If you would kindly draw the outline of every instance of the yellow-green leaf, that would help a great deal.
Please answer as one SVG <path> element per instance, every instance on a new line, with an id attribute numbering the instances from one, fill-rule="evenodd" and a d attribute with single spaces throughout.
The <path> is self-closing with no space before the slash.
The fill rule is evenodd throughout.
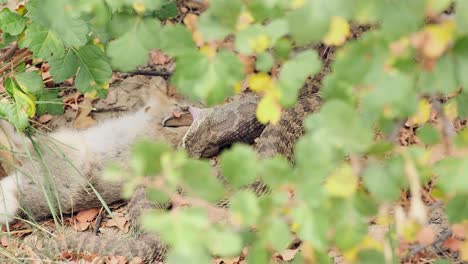
<path id="1" fill-rule="evenodd" d="M 256 115 L 258 119 L 262 124 L 266 124 L 270 122 L 271 124 L 275 124 L 279 122 L 281 115 L 281 107 L 279 103 L 277 98 L 273 94 L 269 93 L 262 98 L 257 107 Z"/>
<path id="2" fill-rule="evenodd" d="M 346 39 L 350 34 L 350 27 L 348 23 L 344 18 L 336 16 L 333 16 L 330 21 L 330 25 L 328 33 L 324 36 L 323 40 L 325 44 L 330 45 L 342 45 L 346 40 Z"/>
<path id="3" fill-rule="evenodd" d="M 263 92 L 270 91 L 268 90 L 273 90 L 275 86 L 274 82 L 271 77 L 267 74 L 262 72 L 255 74 L 248 77 L 248 82 L 250 89 L 258 93 Z"/>
<path id="4" fill-rule="evenodd" d="M 425 99 L 421 99 L 418 105 L 418 110 L 416 114 L 410 119 L 411 123 L 417 125 L 423 124 L 427 122 L 429 120 L 431 111 L 431 104 Z"/>
<path id="5" fill-rule="evenodd" d="M 253 51 L 255 53 L 259 54 L 263 52 L 268 48 L 270 44 L 270 40 L 268 36 L 264 34 L 265 35 L 260 35 L 255 37 L 248 40 L 249 44 Z"/>
<path id="6" fill-rule="evenodd" d="M 340 197 L 345 198 L 350 197 L 356 192 L 358 185 L 358 178 L 354 173 L 350 165 L 345 164 L 333 172 L 327 179 L 325 183 L 325 188 L 330 195 L 336 197 Z"/>
<path id="7" fill-rule="evenodd" d="M 29 117 L 33 117 L 35 115 L 36 111 L 35 103 L 34 102 L 33 97 L 29 96 L 26 94 L 16 89 L 13 91 L 13 95 L 17 104 L 22 108 Z"/>

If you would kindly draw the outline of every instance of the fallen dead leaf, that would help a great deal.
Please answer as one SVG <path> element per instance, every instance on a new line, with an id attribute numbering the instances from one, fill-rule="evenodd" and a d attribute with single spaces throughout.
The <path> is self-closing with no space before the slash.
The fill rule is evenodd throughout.
<path id="1" fill-rule="evenodd" d="M 68 104 L 75 110 L 77 110 L 78 99 L 81 93 L 75 92 L 62 97 L 62 100 L 64 104 Z"/>
<path id="2" fill-rule="evenodd" d="M 8 247 L 9 245 L 9 241 L 8 236 L 2 236 L 0 240 L 2 246 L 4 247 Z"/>
<path id="3" fill-rule="evenodd" d="M 255 71 L 255 60 L 253 57 L 244 55 L 238 54 L 238 57 L 244 66 L 244 71 L 246 75 L 251 74 Z"/>
<path id="4" fill-rule="evenodd" d="M 126 264 L 128 260 L 127 259 L 126 257 L 122 256 L 108 256 L 104 259 L 106 259 L 105 263 L 108 264 Z"/>
<path id="5" fill-rule="evenodd" d="M 70 253 L 66 251 L 62 251 L 60 254 L 60 259 L 63 260 L 71 260 L 73 259 L 73 255 Z"/>
<path id="6" fill-rule="evenodd" d="M 88 222 L 76 222 L 73 226 L 73 228 L 75 231 L 82 232 L 86 230 L 90 227 L 90 223 Z"/>
<path id="7" fill-rule="evenodd" d="M 285 250 L 276 256 L 276 258 L 282 261 L 284 261 L 288 262 L 292 260 L 293 260 L 296 255 L 298 251 L 298 249 L 289 249 Z"/>
<path id="8" fill-rule="evenodd" d="M 451 227 L 453 235 L 453 236 L 459 238 L 465 238 L 466 234 L 466 230 L 465 225 L 461 224 L 455 224 Z"/>
<path id="9" fill-rule="evenodd" d="M 417 239 L 418 243 L 424 246 L 428 246 L 432 244 L 435 240 L 436 236 L 433 230 L 428 226 L 426 226 L 420 230 L 417 236 Z"/>
<path id="10" fill-rule="evenodd" d="M 88 128 L 96 124 L 96 120 L 89 116 L 93 108 L 92 103 L 92 99 L 88 98 L 84 98 L 83 102 L 81 103 L 76 117 L 73 123 L 73 127 L 78 128 L 85 129 L 83 128 Z"/>
<path id="11" fill-rule="evenodd" d="M 99 211 L 99 209 L 97 208 L 92 208 L 90 209 L 84 210 L 79 212 L 75 217 L 75 219 L 79 222 L 90 222 L 98 215 Z"/>
<path id="12" fill-rule="evenodd" d="M 114 226 L 119 228 L 120 230 L 125 231 L 125 225 L 127 222 L 127 218 L 123 216 L 114 216 L 113 218 L 108 221 L 107 220 L 104 224 L 103 222 L 103 226 L 108 227 L 114 227 Z"/>
<path id="13" fill-rule="evenodd" d="M 173 114 L 174 117 L 179 118 L 181 117 L 182 113 L 183 112 L 174 111 Z"/>
<path id="14" fill-rule="evenodd" d="M 44 248 L 42 243 L 40 242 L 36 242 L 36 244 L 35 245 L 38 250 L 42 250 Z"/>
<path id="15" fill-rule="evenodd" d="M 43 114 L 45 115 L 41 115 L 37 120 L 39 123 L 43 124 L 49 122 L 53 117 L 52 115 L 48 114 Z"/>
<path id="16" fill-rule="evenodd" d="M 443 244 L 443 246 L 450 250 L 450 251 L 455 252 L 459 250 L 461 246 L 461 241 L 454 238 L 448 238 Z"/>
<path id="17" fill-rule="evenodd" d="M 163 53 L 159 50 L 152 50 L 150 53 L 151 63 L 157 65 L 164 65 L 168 63 L 171 59 L 169 56 Z"/>

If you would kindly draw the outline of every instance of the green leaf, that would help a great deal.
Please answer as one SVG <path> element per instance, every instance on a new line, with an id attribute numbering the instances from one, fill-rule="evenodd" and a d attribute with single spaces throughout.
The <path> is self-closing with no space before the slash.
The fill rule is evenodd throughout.
<path id="1" fill-rule="evenodd" d="M 298 45 L 303 45 L 314 42 L 318 42 L 324 37 L 328 30 L 329 26 L 330 16 L 319 6 L 321 1 L 307 1 L 305 5 L 299 8 L 294 10 L 287 15 L 288 22 L 293 39 L 297 42 Z"/>
<path id="2" fill-rule="evenodd" d="M 462 14 L 466 14 L 468 11 L 468 4 L 467 2 L 462 0 L 458 0 L 457 2 L 456 0 L 456 9 L 455 16 L 455 20 L 457 24 L 457 30 L 466 35 L 468 32 L 468 17 Z"/>
<path id="3" fill-rule="evenodd" d="M 58 115 L 63 114 L 64 111 L 62 99 L 58 96 L 58 91 L 50 90 L 46 90 L 45 92 L 39 95 L 36 102 L 37 106 L 37 111 L 39 115 L 44 115 L 42 114 L 48 113 L 52 115 Z"/>
<path id="4" fill-rule="evenodd" d="M 209 11 L 206 11 L 201 14 L 198 20 L 198 28 L 203 37 L 204 41 L 222 40 L 223 39 L 233 31 L 234 30 L 230 28 L 217 22 L 213 17 Z"/>
<path id="5" fill-rule="evenodd" d="M 49 61 L 50 68 L 50 72 L 54 79 L 55 83 L 60 83 L 67 79 L 71 77 L 77 72 L 79 65 L 79 61 L 75 52 L 71 50 L 67 50 L 63 56 L 53 56 Z"/>
<path id="6" fill-rule="evenodd" d="M 64 44 L 60 39 L 57 34 L 40 25 L 33 23 L 26 29 L 25 34 L 25 39 L 20 43 L 20 47 L 23 48 L 28 47 L 33 53 L 35 58 L 40 58 L 46 60 L 50 59 L 52 56 L 56 56 L 60 57 L 64 55 Z"/>
<path id="7" fill-rule="evenodd" d="M 6 101 L 0 101 L 0 117 L 7 120 L 10 123 L 17 129 L 20 131 L 24 130 L 29 124 L 28 119 L 28 117 L 25 111 L 21 109 L 18 104 L 13 104 Z"/>
<path id="8" fill-rule="evenodd" d="M 274 156 L 276 157 L 261 160 L 259 164 L 258 163 L 256 167 L 258 171 L 258 175 L 259 175 L 263 182 L 273 189 L 281 185 L 281 184 L 290 182 L 292 179 L 292 169 L 288 161 L 281 155 Z"/>
<path id="9" fill-rule="evenodd" d="M 223 152 L 221 156 L 221 170 L 222 174 L 227 180 L 231 185 L 238 188 L 246 185 L 251 183 L 255 180 L 256 174 L 256 155 L 252 148 L 246 145 L 240 144 L 235 144 L 232 148 L 228 150 Z"/>
<path id="10" fill-rule="evenodd" d="M 180 25 L 173 26 L 165 26 L 162 30 L 160 39 L 161 43 L 160 45 L 163 51 L 168 54 L 176 57 L 180 56 L 184 56 L 182 59 L 196 51 L 196 46 L 193 40 L 191 32 L 187 28 Z"/>
<path id="11" fill-rule="evenodd" d="M 310 50 L 299 53 L 292 59 L 283 64 L 279 77 L 279 87 L 282 93 L 281 102 L 282 105 L 288 107 L 292 106 L 296 101 L 299 91 L 303 86 L 305 81 L 308 76 L 318 73 L 322 65 L 320 60 L 316 52 Z"/>
<path id="12" fill-rule="evenodd" d="M 167 254 L 166 260 L 167 264 L 192 263 L 195 264 L 203 264 L 210 263 L 212 259 L 212 257 L 200 247 L 194 247 L 190 249 L 181 249 L 178 247 L 175 248 L 170 250 Z"/>
<path id="13" fill-rule="evenodd" d="M 258 199 L 252 192 L 248 191 L 238 191 L 232 198 L 230 204 L 230 210 L 233 220 L 239 224 L 244 227 L 249 227 L 255 225 L 257 221 L 260 216 L 260 208 L 259 204 Z"/>
<path id="14" fill-rule="evenodd" d="M 291 209 L 294 211 L 292 212 L 293 222 L 294 229 L 297 229 L 297 233 L 299 237 L 303 240 L 308 242 L 316 249 L 320 251 L 325 250 L 327 246 L 327 232 L 329 225 L 325 212 L 320 210 L 312 210 L 304 205 L 300 205 Z"/>
<path id="15" fill-rule="evenodd" d="M 353 198 L 353 201 L 352 201 L 355 208 L 361 215 L 370 217 L 375 216 L 378 212 L 378 205 L 377 203 L 369 194 L 359 190 Z"/>
<path id="16" fill-rule="evenodd" d="M 14 89 L 13 92 L 13 97 L 16 103 L 16 108 L 21 109 L 18 111 L 23 111 L 29 116 L 27 117 L 32 117 L 36 114 L 36 109 L 34 99 L 33 97 L 26 94 L 22 91 L 19 89 Z"/>
<path id="17" fill-rule="evenodd" d="M 235 54 L 226 50 L 221 50 L 216 57 L 210 60 L 199 52 L 187 54 L 177 60 L 177 67 L 172 77 L 172 81 L 184 95 L 188 96 L 193 99 L 204 99 L 208 105 L 211 105 L 222 102 L 226 97 L 234 93 L 234 85 L 242 80 L 243 76 L 243 66 Z"/>
<path id="18" fill-rule="evenodd" d="M 44 90 L 44 86 L 42 78 L 39 72 L 35 71 L 33 72 L 25 72 L 16 74 L 14 77 L 22 90 L 23 91 L 29 94 L 38 94 L 43 92 Z"/>
<path id="19" fill-rule="evenodd" d="M 194 195 L 201 198 L 211 202 L 215 202 L 223 198 L 224 194 L 224 188 L 222 184 L 217 179 L 213 174 L 213 170 L 208 161 L 204 160 L 188 160 L 181 168 L 183 187 L 184 191 L 190 195 Z"/>
<path id="20" fill-rule="evenodd" d="M 452 262 L 448 260 L 444 259 L 438 259 L 433 263 L 436 264 L 451 264 Z"/>
<path id="21" fill-rule="evenodd" d="M 256 21 L 262 22 L 266 19 L 270 18 L 283 17 L 286 9 L 290 4 L 285 1 L 279 1 L 259 0 L 251 0 L 246 3 L 247 7 Z"/>
<path id="22" fill-rule="evenodd" d="M 285 222 L 277 218 L 271 219 L 271 221 L 265 231 L 264 237 L 268 241 L 268 245 L 272 248 L 278 252 L 285 250 L 292 240 L 292 236 L 288 226 Z"/>
<path id="23" fill-rule="evenodd" d="M 211 225 L 207 213 L 197 208 L 180 208 L 176 213 L 172 214 L 164 213 L 164 211 L 156 210 L 144 213 L 142 217 L 142 227 L 146 230 L 158 233 L 161 238 L 170 245 L 177 245 L 178 250 L 191 250 L 191 248 L 199 247 L 203 245 L 200 241 L 207 238 L 206 228 L 207 228 Z"/>
<path id="24" fill-rule="evenodd" d="M 434 145 L 440 142 L 440 135 L 437 129 L 429 125 L 423 125 L 422 127 L 418 128 L 417 132 L 417 136 L 421 139 L 424 144 L 429 145 Z"/>
<path id="25" fill-rule="evenodd" d="M 281 59 L 283 60 L 287 60 L 289 57 L 293 47 L 293 45 L 289 39 L 283 38 L 279 40 L 278 40 L 275 45 L 274 47 L 274 51 L 277 56 Z"/>
<path id="26" fill-rule="evenodd" d="M 305 125 L 308 131 L 312 131 L 321 136 L 322 140 L 337 148 L 343 149 L 346 153 L 351 152 L 363 152 L 369 148 L 373 141 L 373 134 L 370 128 L 352 107 L 342 101 L 332 100 L 324 104 L 318 114 L 308 117 L 305 122 Z"/>
<path id="27" fill-rule="evenodd" d="M 447 54 L 438 60 L 434 70 L 430 72 L 427 71 L 421 72 L 420 76 L 419 87 L 421 91 L 427 93 L 431 94 L 444 93 L 451 93 L 456 91 L 457 87 L 457 82 L 455 73 L 456 71 L 454 56 L 451 54 Z"/>
<path id="28" fill-rule="evenodd" d="M 406 118 L 416 112 L 418 103 L 418 96 L 415 89 L 415 81 L 409 76 L 407 76 L 396 71 L 385 73 L 382 66 L 382 72 L 377 76 L 375 81 L 371 80 L 368 81 L 369 85 L 375 88 L 367 92 L 362 92 L 362 105 L 363 113 L 369 120 L 369 122 L 375 121 L 381 116 L 387 119 Z"/>
<path id="29" fill-rule="evenodd" d="M 247 257 L 247 263 L 263 264 L 267 264 L 271 262 L 269 262 L 270 256 L 266 248 L 262 247 L 259 243 L 257 243 L 250 248 Z"/>
<path id="30" fill-rule="evenodd" d="M 147 140 L 142 140 L 135 143 L 132 147 L 132 158 L 130 164 L 137 177 L 138 176 L 154 176 L 159 173 L 160 173 L 162 169 L 160 160 L 162 155 L 170 150 L 169 146 L 165 144 L 158 143 L 154 143 Z"/>
<path id="31" fill-rule="evenodd" d="M 169 196 L 169 195 L 162 191 L 155 188 L 147 187 L 145 188 L 145 192 L 148 198 L 149 199 L 155 204 L 159 206 L 160 205 L 166 205 L 170 204 L 171 199 Z"/>
<path id="32" fill-rule="evenodd" d="M 156 11 L 156 15 L 161 21 L 176 17 L 178 14 L 178 10 L 177 3 L 174 1 L 167 4 L 163 5 L 160 9 Z"/>
<path id="33" fill-rule="evenodd" d="M 385 258 L 383 254 L 382 253 L 375 250 L 373 250 L 365 249 L 367 250 L 363 250 L 358 253 L 358 258 L 357 263 L 367 264 L 384 263 L 385 263 Z"/>
<path id="34" fill-rule="evenodd" d="M 260 54 L 257 57 L 256 64 L 256 68 L 261 71 L 266 72 L 267 72 L 270 70 L 274 63 L 274 59 L 270 52 L 265 52 Z"/>
<path id="35" fill-rule="evenodd" d="M 385 38 L 392 40 L 409 33 L 415 32 L 425 23 L 425 0 L 414 0 L 412 1 L 400 1 L 402 2 L 385 1 L 380 6 L 380 16 L 382 20 L 382 24 L 381 27 Z"/>
<path id="36" fill-rule="evenodd" d="M 234 29 L 239 17 L 242 6 L 242 2 L 239 0 L 217 0 L 210 3 L 210 14 L 214 19 L 217 22 L 232 29 Z"/>
<path id="37" fill-rule="evenodd" d="M 112 76 L 112 70 L 110 66 L 106 60 L 103 51 L 99 47 L 92 45 L 87 45 L 80 48 L 76 53 L 78 59 L 80 64 L 79 70 L 76 76 L 75 83 L 79 91 L 83 93 L 88 92 L 99 89 L 99 86 L 105 85 L 110 79 Z"/>
<path id="38" fill-rule="evenodd" d="M 403 178 L 404 172 L 401 163 L 397 162 L 391 162 L 387 166 L 377 163 L 373 163 L 366 167 L 363 173 L 364 184 L 372 194 L 374 196 L 381 201 L 390 202 L 396 200 L 400 195 L 400 190 L 403 185 Z"/>
<path id="39" fill-rule="evenodd" d="M 468 195 L 464 194 L 462 195 L 458 195 L 447 202 L 446 208 L 447 216 L 450 223 L 458 223 L 468 219 Z"/>
<path id="40" fill-rule="evenodd" d="M 453 49 L 453 52 L 456 65 L 456 73 L 458 76 L 460 83 L 463 87 L 468 87 L 468 76 L 466 76 L 465 72 L 468 71 L 468 37 L 462 37 L 457 40 Z M 467 89 L 463 89 L 462 92 L 466 95 L 468 95 L 468 93 Z M 468 9 L 468 4 L 467 7 Z"/>
<path id="41" fill-rule="evenodd" d="M 19 35 L 24 29 L 28 20 L 28 18 L 24 17 L 12 12 L 8 8 L 4 8 L 0 13 L 0 29 L 4 32 L 13 35 Z"/>
<path id="42" fill-rule="evenodd" d="M 159 43 L 160 23 L 153 19 L 144 19 L 140 20 L 137 20 L 131 30 L 109 43 L 107 53 L 111 60 L 112 65 L 116 68 L 125 71 L 129 71 L 133 70 L 138 66 L 147 62 L 148 58 L 148 53 L 150 49 L 158 47 Z"/>
<path id="43" fill-rule="evenodd" d="M 455 135 L 454 143 L 457 148 L 461 148 L 468 147 L 468 128 L 465 128 L 463 129 L 457 133 L 456 137 Z"/>
<path id="44" fill-rule="evenodd" d="M 235 232 L 227 230 L 222 230 L 212 229 L 209 233 L 207 241 L 208 247 L 213 255 L 220 256 L 237 256 L 242 250 L 242 240 L 239 234 Z M 219 242 L 222 241 L 222 243 Z"/>
<path id="45" fill-rule="evenodd" d="M 30 16 L 33 21 L 53 31 L 59 39 L 61 39 L 66 47 L 77 47 L 85 45 L 88 39 L 89 29 L 85 21 L 77 17 L 76 15 L 70 7 L 70 3 L 66 0 L 34 0 L 28 2 L 27 7 Z"/>
<path id="46" fill-rule="evenodd" d="M 447 193 L 459 193 L 468 194 L 468 161 L 464 158 L 449 157 L 437 163 L 434 168 L 435 173 L 438 175 L 438 184 L 441 189 Z"/>

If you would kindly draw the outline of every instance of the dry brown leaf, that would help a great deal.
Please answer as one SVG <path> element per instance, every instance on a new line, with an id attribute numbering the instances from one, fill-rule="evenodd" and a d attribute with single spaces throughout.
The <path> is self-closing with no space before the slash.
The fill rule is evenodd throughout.
<path id="1" fill-rule="evenodd" d="M 99 211 L 99 209 L 97 208 L 92 208 L 90 209 L 84 210 L 79 212 L 75 217 L 75 219 L 79 222 L 83 223 L 84 222 L 90 222 L 98 215 Z"/>
<path id="2" fill-rule="evenodd" d="M 459 250 L 462 242 L 461 241 L 454 238 L 448 238 L 444 243 L 443 245 L 448 249 L 453 252 L 455 252 Z"/>
<path id="3" fill-rule="evenodd" d="M 8 236 L 1 236 L 0 242 L 1 240 L 1 245 L 4 247 L 8 247 L 9 245 L 9 241 Z"/>
<path id="4" fill-rule="evenodd" d="M 181 117 L 182 113 L 183 112 L 174 111 L 173 114 L 174 117 L 179 118 Z"/>
<path id="5" fill-rule="evenodd" d="M 73 225 L 73 229 L 76 231 L 81 232 L 85 231 L 90 227 L 90 223 L 88 222 L 77 222 Z"/>
<path id="6" fill-rule="evenodd" d="M 113 218 L 108 221 L 106 221 L 103 225 L 103 226 L 110 227 L 117 227 L 121 230 L 125 231 L 125 225 L 127 222 L 128 221 L 126 217 L 122 216 L 114 216 Z"/>
<path id="7" fill-rule="evenodd" d="M 192 33 L 197 30 L 197 24 L 198 16 L 196 14 L 190 13 L 184 17 L 183 22 Z"/>
<path id="8" fill-rule="evenodd" d="M 294 259 L 298 251 L 298 249 L 286 249 L 275 257 L 279 259 L 279 260 L 288 262 Z"/>
<path id="9" fill-rule="evenodd" d="M 192 9 L 196 9 L 205 10 L 203 9 L 207 8 L 209 1 L 207 0 L 189 0 L 185 2 L 186 6 L 187 6 Z"/>
<path id="10" fill-rule="evenodd" d="M 73 259 L 73 255 L 70 253 L 66 251 L 62 251 L 60 254 L 60 259 L 63 260 L 71 260 Z"/>
<path id="11" fill-rule="evenodd" d="M 62 85 L 67 86 L 73 86 L 74 84 L 74 78 L 70 78 L 65 80 L 62 82 Z"/>
<path id="12" fill-rule="evenodd" d="M 48 114 L 43 114 L 45 115 L 41 115 L 37 120 L 39 123 L 43 124 L 49 122 L 53 117 L 52 115 Z"/>
<path id="13" fill-rule="evenodd" d="M 136 257 L 132 258 L 129 262 L 129 264 L 144 264 L 143 260 L 139 257 Z"/>
<path id="14" fill-rule="evenodd" d="M 128 260 L 127 259 L 126 257 L 122 256 L 108 256 L 104 259 L 106 259 L 105 263 L 108 264 L 126 264 Z"/>
<path id="15" fill-rule="evenodd" d="M 38 250 L 42 250 L 44 248 L 42 243 L 38 241 L 38 243 L 37 241 L 35 245 Z"/>
<path id="16" fill-rule="evenodd" d="M 78 103 L 78 99 L 80 95 L 80 93 L 76 92 L 74 93 L 72 93 L 63 97 L 62 98 L 63 103 L 66 104 L 77 105 Z M 72 106 L 72 108 L 76 110 L 77 108 Z"/>
<path id="17" fill-rule="evenodd" d="M 435 240 L 436 236 L 433 230 L 428 226 L 426 226 L 420 230 L 417 236 L 417 239 L 418 243 L 424 246 L 428 246 L 432 244 Z"/>
<path id="18" fill-rule="evenodd" d="M 455 224 L 451 227 L 453 235 L 453 236 L 459 238 L 465 238 L 466 234 L 466 230 L 465 225 L 461 224 Z"/>
<path id="19" fill-rule="evenodd" d="M 150 53 L 151 63 L 157 65 L 164 65 L 168 63 L 171 59 L 169 56 L 163 53 L 159 50 L 152 50 Z"/>
<path id="20" fill-rule="evenodd" d="M 73 123 L 73 127 L 78 128 L 85 129 L 83 128 L 88 128 L 96 124 L 96 120 L 89 116 L 93 108 L 92 103 L 92 99 L 88 98 L 84 98 L 83 102 L 81 103 L 76 117 Z"/>
<path id="21" fill-rule="evenodd" d="M 244 66 L 244 71 L 246 75 L 251 74 L 254 72 L 255 68 L 255 61 L 254 57 L 238 54 L 238 57 Z"/>

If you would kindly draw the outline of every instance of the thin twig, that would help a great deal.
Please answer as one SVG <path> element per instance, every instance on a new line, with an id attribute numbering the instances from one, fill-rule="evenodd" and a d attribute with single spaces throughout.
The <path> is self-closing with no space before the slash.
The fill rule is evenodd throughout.
<path id="1" fill-rule="evenodd" d="M 99 213 L 99 214 L 96 220 L 95 226 L 93 232 L 94 235 L 98 236 L 98 234 L 99 228 L 101 224 L 106 213 L 106 210 L 103 210 L 102 206 Z"/>
<path id="2" fill-rule="evenodd" d="M 15 53 L 18 49 L 18 44 L 15 42 L 4 54 L 0 56 L 0 62 L 6 61 L 10 59 Z"/>
<path id="3" fill-rule="evenodd" d="M 172 73 L 172 72 L 165 71 L 147 70 L 135 70 L 137 71 L 129 72 L 127 73 L 130 74 L 138 75 L 149 76 L 157 76 L 168 77 L 173 74 Z"/>
<path id="4" fill-rule="evenodd" d="M 428 245 L 421 245 L 419 244 L 414 246 L 408 254 L 405 259 L 410 259 L 413 257 L 417 254 L 424 250 L 432 247 L 436 247 L 436 245 L 443 242 L 452 236 L 453 233 L 452 232 L 449 228 L 448 230 L 443 231 L 440 236 L 437 237 L 434 242 Z"/>
<path id="5" fill-rule="evenodd" d="M 5 67 L 0 68 L 0 74 L 1 74 L 9 69 L 11 69 L 15 67 L 17 63 L 23 60 L 26 60 L 30 55 L 28 50 L 25 50 L 25 51 L 21 53 L 4 66 Z"/>

